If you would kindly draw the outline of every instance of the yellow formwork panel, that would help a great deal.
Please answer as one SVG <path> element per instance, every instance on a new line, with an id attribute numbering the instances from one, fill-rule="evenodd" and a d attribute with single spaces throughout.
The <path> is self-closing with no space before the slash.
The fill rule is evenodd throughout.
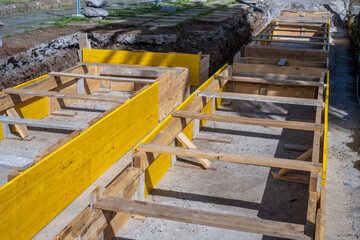
<path id="1" fill-rule="evenodd" d="M 145 174 L 145 196 L 146 198 L 151 191 L 161 179 L 171 166 L 171 156 L 164 154 L 160 154 L 158 158 L 154 160 L 150 166 L 146 169 Z M 227 64 L 226 64 L 211 77 L 191 95 L 177 108 L 173 111 L 183 110 L 193 101 L 195 96 L 197 92 L 203 90 L 210 85 L 213 80 L 213 77 L 218 75 L 226 68 Z M 134 149 L 142 143 L 148 143 L 169 124 L 172 120 L 172 116 L 171 114 L 152 131 L 140 142 L 134 147 Z M 184 134 L 191 139 L 192 139 L 193 120 L 182 130 Z M 210 102 L 203 108 L 202 112 L 210 113 Z M 221 100 L 219 99 L 217 102 L 217 106 L 220 104 Z M 223 91 L 226 89 L 225 86 L 220 90 Z"/>
<path id="2" fill-rule="evenodd" d="M 330 73 L 328 70 L 327 74 L 326 93 L 325 103 L 324 120 L 324 129 L 323 148 L 323 154 L 322 161 L 323 159 L 322 166 L 322 179 L 321 186 L 325 187 L 326 182 L 327 162 L 327 148 L 328 128 L 328 116 L 329 96 L 329 77 Z"/>
<path id="3" fill-rule="evenodd" d="M 173 53 L 149 52 L 140 52 L 117 50 L 84 49 L 83 50 L 83 62 L 99 63 L 120 64 L 140 65 L 147 66 L 177 67 L 184 67 L 190 69 L 190 86 L 199 86 L 200 62 L 200 54 Z"/>
<path id="4" fill-rule="evenodd" d="M 21 117 L 25 118 L 40 119 L 48 115 L 49 114 L 48 109 L 48 98 L 35 97 L 14 106 L 15 109 Z M 15 88 L 20 88 L 45 78 L 49 75 L 45 75 L 38 78 L 29 81 L 14 87 Z M 0 125 L 0 140 L 3 139 L 3 128 L 1 122 Z"/>
<path id="5" fill-rule="evenodd" d="M 156 83 L 100 120 L 76 137 L 29 169 L 0 188 L 0 227 L 1 239 L 30 239 L 87 188 L 95 180 L 134 145 L 158 123 L 158 83 Z"/>

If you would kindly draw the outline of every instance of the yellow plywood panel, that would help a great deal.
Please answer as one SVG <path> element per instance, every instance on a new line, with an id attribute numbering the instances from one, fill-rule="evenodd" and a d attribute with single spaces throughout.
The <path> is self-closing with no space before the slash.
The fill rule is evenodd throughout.
<path id="1" fill-rule="evenodd" d="M 148 195 L 153 189 L 167 171 L 170 168 L 171 164 L 171 155 L 161 154 L 145 171 L 145 197 L 149 196 Z"/>
<path id="2" fill-rule="evenodd" d="M 83 49 L 83 61 L 86 62 L 98 63 L 121 64 L 127 64 L 136 65 L 151 66 L 174 67 L 185 67 L 190 69 L 190 86 L 199 86 L 200 60 L 200 55 L 196 54 L 176 53 L 147 52 L 139 52 L 116 50 Z"/>
<path id="3" fill-rule="evenodd" d="M 157 124 L 158 120 L 158 84 L 156 83 L 114 111 L 97 122 L 81 134 L 63 146 L 17 177 L 0 188 L 0 231 L 2 239 L 28 239 L 33 236 L 67 206 L 95 180 Z"/>
<path id="4" fill-rule="evenodd" d="M 145 174 L 145 198 L 149 193 L 156 185 L 161 179 L 171 166 L 171 155 L 160 154 L 158 158 L 153 161 L 150 166 L 146 169 Z M 222 68 L 211 77 L 191 95 L 176 109 L 173 111 L 180 110 L 184 110 L 193 100 L 197 92 L 203 90 L 210 85 L 213 80 L 213 77 L 220 74 L 226 67 L 228 65 L 224 65 Z M 170 123 L 172 119 L 172 115 L 170 115 L 144 138 L 134 149 L 142 143 L 148 143 Z M 192 139 L 193 120 L 183 129 L 183 133 L 190 139 Z M 210 112 L 210 102 L 203 108 L 202 112 Z M 227 88 L 223 87 L 220 91 L 223 91 Z M 219 105 L 221 100 L 219 100 L 218 103 Z"/>
<path id="5" fill-rule="evenodd" d="M 48 115 L 48 98 L 42 98 L 36 97 L 22 103 L 18 104 L 14 106 L 15 109 L 21 117 L 27 118 L 40 119 Z M 14 87 L 15 88 L 20 88 L 28 85 L 34 82 L 38 81 L 47 77 L 49 75 L 45 75 L 38 78 L 29 81 Z M 0 140 L 3 139 L 3 130 L 1 122 L 0 125 Z"/>
<path id="6" fill-rule="evenodd" d="M 323 169 L 322 170 L 322 180 L 321 184 L 324 188 L 326 183 L 327 164 L 327 148 L 328 130 L 328 115 L 329 97 L 329 85 L 330 87 L 329 80 L 329 71 L 327 72 L 326 93 L 325 105 L 324 116 L 324 129 L 323 148 L 323 155 L 322 160 L 323 160 L 322 164 Z"/>

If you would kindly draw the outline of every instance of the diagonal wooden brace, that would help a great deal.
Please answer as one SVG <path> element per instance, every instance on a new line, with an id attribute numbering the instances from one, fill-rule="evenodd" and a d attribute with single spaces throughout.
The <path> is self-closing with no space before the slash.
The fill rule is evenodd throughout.
<path id="1" fill-rule="evenodd" d="M 184 133 L 180 132 L 178 136 L 176 137 L 182 144 L 188 148 L 193 149 L 198 149 L 195 144 L 191 142 L 191 141 Z M 210 161 L 208 159 L 200 158 L 196 158 L 204 167 L 205 169 L 209 168 L 210 164 Z"/>

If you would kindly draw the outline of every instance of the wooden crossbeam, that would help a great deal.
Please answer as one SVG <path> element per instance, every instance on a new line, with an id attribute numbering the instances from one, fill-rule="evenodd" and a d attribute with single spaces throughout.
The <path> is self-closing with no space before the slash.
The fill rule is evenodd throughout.
<path id="1" fill-rule="evenodd" d="M 280 85 L 295 86 L 299 86 L 304 87 L 302 86 L 317 87 L 323 87 L 324 85 L 323 83 L 310 81 L 298 80 L 283 80 L 263 78 L 240 77 L 235 77 L 237 76 L 228 77 L 218 76 L 214 78 L 217 80 L 224 80 L 240 82 L 252 83 L 256 83 L 272 85 Z"/>
<path id="2" fill-rule="evenodd" d="M 310 39 L 327 40 L 329 39 L 326 37 L 318 37 L 304 36 L 288 35 L 282 35 L 266 34 L 258 34 L 257 37 L 278 37 L 289 38 L 293 38 Z"/>
<path id="3" fill-rule="evenodd" d="M 284 43 L 301 44 L 318 45 L 327 45 L 327 43 L 321 42 L 304 41 L 289 40 L 285 40 L 269 39 L 259 39 L 255 38 L 251 40 L 255 42 L 262 42 L 279 43 Z"/>
<path id="4" fill-rule="evenodd" d="M 14 124 L 20 136 L 20 137 L 24 139 L 25 137 L 29 136 L 29 133 L 27 127 L 23 124 Z M 6 110 L 6 114 L 10 117 L 15 118 L 21 118 L 13 107 Z M 5 116 L 4 118 L 6 118 Z M 3 123 L 5 123 L 4 121 Z"/>
<path id="5" fill-rule="evenodd" d="M 246 164 L 273 167 L 292 169 L 306 171 L 321 172 L 322 167 L 321 164 L 317 163 L 308 162 L 293 160 L 277 158 L 250 156 L 239 154 L 234 153 L 220 152 L 209 150 L 191 149 L 187 149 L 180 147 L 175 147 L 163 145 L 156 144 L 142 143 L 135 150 L 146 152 L 175 155 L 187 157 L 204 158 L 214 160 Z"/>
<path id="6" fill-rule="evenodd" d="M 106 196 L 94 203 L 94 207 L 103 210 L 126 213 L 169 220 L 203 225 L 215 227 L 235 230 L 285 238 L 296 239 L 310 239 L 308 236 L 304 235 L 304 225 L 294 224 L 261 219 L 245 217 L 228 214 L 211 212 L 205 211 L 166 205 L 141 201 L 118 198 Z"/>
<path id="7" fill-rule="evenodd" d="M 193 149 L 198 149 L 194 143 L 188 138 L 187 137 L 183 132 L 180 132 L 177 138 L 182 144 L 188 148 Z M 210 161 L 204 158 L 196 158 L 203 166 L 205 169 L 209 168 L 210 164 Z"/>
<path id="8" fill-rule="evenodd" d="M 324 18 L 310 17 L 302 17 L 284 16 L 278 16 L 275 21 L 297 22 L 296 23 L 304 22 L 309 23 L 326 23 L 330 20 L 328 18 Z"/>
<path id="9" fill-rule="evenodd" d="M 286 22 L 282 22 L 276 21 L 275 23 L 271 23 L 270 26 L 285 27 L 295 27 L 304 28 L 319 29 L 321 30 L 328 29 L 328 26 L 320 26 L 325 24 L 319 24 L 321 23 L 315 24 L 300 23 Z M 325 25 L 327 25 L 326 23 Z"/>
<path id="10" fill-rule="evenodd" d="M 322 34 L 326 33 L 327 35 L 328 31 L 311 30 L 307 30 L 295 29 L 289 29 L 273 28 L 266 28 L 267 30 L 272 31 L 276 31 L 293 32 L 310 33 L 315 33 Z"/>
<path id="11" fill-rule="evenodd" d="M 262 119 L 243 117 L 233 116 L 229 116 L 213 114 L 209 114 L 197 112 L 192 112 L 188 111 L 178 110 L 171 115 L 174 117 L 179 117 L 195 119 L 214 121 L 221 122 L 251 125 L 269 127 L 274 127 L 292 129 L 312 131 L 317 131 L 319 130 L 323 132 L 324 128 L 323 124 L 318 124 L 305 122 L 291 121 L 287 121 L 268 119 Z"/>
<path id="12" fill-rule="evenodd" d="M 157 81 L 153 79 L 137 78 L 119 77 L 115 77 L 99 76 L 95 75 L 77 74 L 70 73 L 56 72 L 51 72 L 47 75 L 51 76 L 62 77 L 70 77 L 80 79 L 80 78 L 98 80 L 108 80 L 116 82 L 129 82 L 148 83 L 153 83 Z"/>
<path id="13" fill-rule="evenodd" d="M 64 99 L 72 99 L 90 101 L 108 102 L 121 103 L 125 103 L 128 99 L 128 98 L 112 96 L 102 95 L 77 94 L 63 93 L 51 91 L 35 90 L 30 89 L 14 88 L 10 88 L 3 90 L 4 93 L 11 94 L 30 96 L 47 97 L 48 97 Z"/>
<path id="14" fill-rule="evenodd" d="M 235 72 L 234 71 L 233 76 L 235 76 L 252 77 L 268 79 L 281 80 L 295 80 L 314 81 L 318 81 L 320 77 L 306 76 L 288 75 L 284 74 L 266 73 L 255 73 L 239 72 Z"/>
<path id="15" fill-rule="evenodd" d="M 0 123 L 3 123 L 15 125 L 22 125 L 34 127 L 47 128 L 57 129 L 70 130 L 81 130 L 85 129 L 89 127 L 89 125 L 85 123 L 64 122 L 46 120 L 30 119 L 23 118 L 17 117 L 12 117 L 0 116 Z"/>
<path id="16" fill-rule="evenodd" d="M 200 90 L 197 94 L 198 96 L 207 97 L 212 97 L 226 99 L 232 99 L 248 101 L 269 102 L 273 103 L 290 104 L 298 105 L 311 106 L 323 106 L 324 102 L 321 100 L 316 99 L 296 98 L 287 97 L 271 96 L 266 95 L 248 94 L 239 93 L 225 92 L 202 91 L 201 91 Z"/>

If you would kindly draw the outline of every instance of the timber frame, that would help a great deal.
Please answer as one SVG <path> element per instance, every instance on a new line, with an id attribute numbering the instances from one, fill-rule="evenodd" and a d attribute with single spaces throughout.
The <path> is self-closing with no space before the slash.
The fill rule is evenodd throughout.
<path id="1" fill-rule="evenodd" d="M 3 168 L 15 169 L 8 176 L 8 182 L 0 188 L 0 231 L 5 239 L 30 239 L 86 189 L 94 181 L 187 98 L 190 92 L 190 69 L 182 67 L 142 66 L 138 65 L 103 63 L 92 62 L 90 57 L 82 56 L 84 61 L 62 72 L 54 72 L 12 88 L 4 89 L 0 96 L 0 142 L 9 145 L 14 142 L 19 146 L 36 150 L 36 154 L 27 157 L 19 156 L 15 153 L 7 154 L 0 154 L 2 164 L 7 160 L 11 165 L 0 165 Z M 51 137 L 54 132 L 63 134 L 61 139 L 40 149 L 33 149 L 31 143 L 41 140 L 33 135 Z M 27 162 L 21 166 L 13 165 L 16 161 Z M 83 111 L 88 113 L 85 119 L 80 116 Z M 96 102 L 95 107 L 91 109 L 89 102 Z M 183 59 L 192 58 L 192 54 L 187 54 Z M 19 221 L 25 213 L 28 218 Z M 96 51 L 97 56 L 102 56 L 101 52 Z M 86 49 L 91 55 L 92 49 Z M 196 58 L 200 58 L 198 54 L 194 54 Z M 173 65 L 177 64 L 175 59 Z"/>
<path id="2" fill-rule="evenodd" d="M 252 43 L 245 48 L 245 56 L 237 55 L 232 66 L 225 66 L 199 88 L 165 120 L 135 147 L 132 164 L 122 171 L 106 188 L 98 187 L 91 194 L 90 206 L 85 209 L 57 235 L 55 239 L 71 239 L 79 237 L 86 239 L 112 239 L 132 215 L 173 220 L 285 238 L 298 239 L 324 239 L 326 156 L 327 122 L 329 72 L 327 68 L 329 45 L 329 11 L 284 10 Z M 307 217 L 303 224 L 296 224 L 272 221 L 256 218 L 250 218 L 191 209 L 175 207 L 145 202 L 145 198 L 169 168 L 157 169 L 158 176 L 152 177 L 157 180 L 149 185 L 146 181 L 153 168 L 161 168 L 161 162 L 168 161 L 174 162 L 177 156 L 193 157 L 198 160 L 204 169 L 209 169 L 211 161 L 225 161 L 237 164 L 247 164 L 281 168 L 272 172 L 273 177 L 278 180 L 308 184 L 309 190 Z M 269 158 L 232 153 L 212 151 L 199 149 L 192 143 L 205 121 L 216 121 L 230 123 L 304 130 L 313 132 L 313 140 L 308 149 L 296 159 Z M 229 104 L 233 101 L 250 101 L 304 106 L 315 109 L 313 122 L 287 121 L 218 115 L 214 112 L 220 104 Z M 294 36 L 292 41 L 274 41 L 282 35 L 286 38 L 290 35 Z M 304 35 L 307 39 L 321 44 L 303 44 Z M 310 48 L 293 48 L 294 45 L 310 45 Z M 309 173 L 305 174 L 295 173 L 291 170 L 301 170 Z"/>

